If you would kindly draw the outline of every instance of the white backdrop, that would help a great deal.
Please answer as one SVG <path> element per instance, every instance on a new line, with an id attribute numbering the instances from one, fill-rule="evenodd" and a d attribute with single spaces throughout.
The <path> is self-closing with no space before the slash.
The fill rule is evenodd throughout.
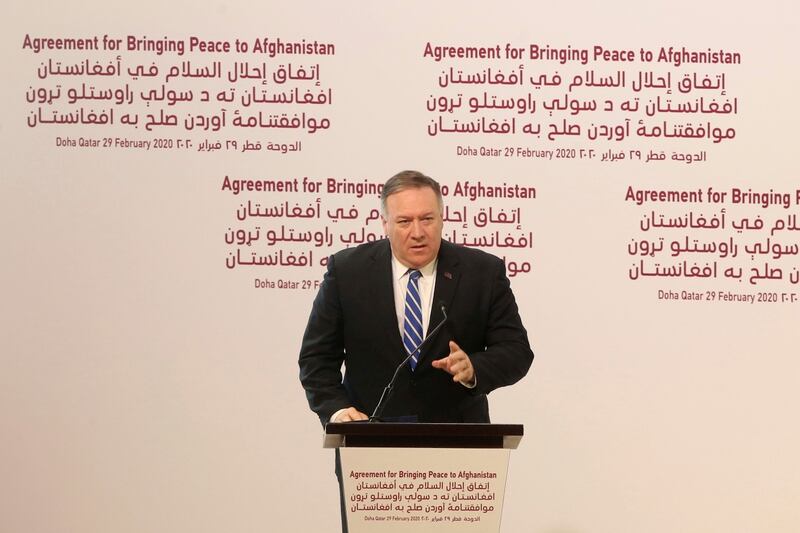
<path id="1" fill-rule="evenodd" d="M 511 280 L 536 356 L 530 375 L 516 386 L 491 394 L 492 421 L 524 423 L 527 436 L 511 460 L 503 530 L 549 533 L 795 532 L 800 528 L 800 431 L 795 421 L 798 402 L 798 181 L 795 161 L 798 10 L 793 3 L 772 0 L 744 8 L 721 2 L 638 3 L 621 0 L 600 5 L 452 2 L 398 4 L 143 3 L 114 6 L 93 1 L 76 4 L 14 3 L 2 23 L 4 81 L 0 87 L 2 302 L 0 354 L 0 532 L 74 532 L 337 531 L 338 504 L 331 452 L 321 449 L 321 429 L 300 388 L 295 358 L 326 253 L 380 234 L 376 195 L 325 191 L 329 179 L 340 185 L 380 183 L 400 169 L 416 168 L 448 185 L 446 235 L 505 257 L 521 270 Z M 535 189 L 535 198 L 466 198 L 454 192 L 465 183 Z M 658 62 L 660 48 L 740 55 L 734 64 Z M 264 54 L 251 51 L 264 40 L 332 44 L 331 54 Z M 500 59 L 426 58 L 427 46 L 498 48 Z M 627 191 L 701 191 L 699 202 L 626 201 Z M 223 187 L 225 178 L 298 184 L 298 192 L 229 191 Z M 126 49 L 128 37 L 187 45 L 184 54 Z M 249 46 L 248 53 L 189 51 L 190 37 Z M 588 53 L 588 59 L 531 59 L 530 46 Z M 58 50 L 56 39 L 96 37 L 99 50 Z M 632 62 L 594 57 L 595 48 L 633 51 Z M 735 201 L 735 190 L 764 194 L 765 204 Z M 104 35 L 121 40 L 120 50 L 103 49 Z M 25 37 L 45 39 L 41 52 L 25 46 Z M 319 191 L 302 190 L 303 178 L 324 184 Z M 524 51 L 507 59 L 506 44 Z M 717 204 L 707 189 L 727 193 Z M 656 52 L 652 62 L 642 60 L 641 50 Z"/>

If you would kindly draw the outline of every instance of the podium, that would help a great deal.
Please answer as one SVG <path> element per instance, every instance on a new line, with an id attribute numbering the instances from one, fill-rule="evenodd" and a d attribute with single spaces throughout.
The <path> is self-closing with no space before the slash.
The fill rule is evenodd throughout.
<path id="1" fill-rule="evenodd" d="M 468 531 L 474 533 L 499 533 L 510 451 L 517 447 L 523 435 L 523 425 L 487 424 L 354 423 L 345 423 L 330 423 L 326 425 L 323 444 L 327 448 L 339 448 L 341 460 L 344 495 L 349 533 L 361 533 L 451 531 Z"/>

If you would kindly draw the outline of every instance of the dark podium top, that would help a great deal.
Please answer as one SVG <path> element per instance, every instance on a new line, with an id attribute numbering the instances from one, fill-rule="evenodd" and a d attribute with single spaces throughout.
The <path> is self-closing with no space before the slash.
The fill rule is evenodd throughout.
<path id="1" fill-rule="evenodd" d="M 516 449 L 523 435 L 523 426 L 519 424 L 397 423 L 345 422 L 347 423 L 328 423 L 325 427 L 323 446 L 327 448 L 352 447 L 472 448 L 501 448 Z"/>

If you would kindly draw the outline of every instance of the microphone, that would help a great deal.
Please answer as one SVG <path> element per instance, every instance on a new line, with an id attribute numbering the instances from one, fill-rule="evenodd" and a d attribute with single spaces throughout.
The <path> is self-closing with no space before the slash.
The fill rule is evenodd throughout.
<path id="1" fill-rule="evenodd" d="M 384 388 L 383 392 L 375 409 L 369 418 L 369 422 L 379 421 L 383 411 L 390 398 L 395 382 L 400 371 L 409 361 L 412 357 L 419 353 L 421 349 L 427 342 L 427 341 L 435 336 L 448 319 L 445 304 L 440 302 L 440 308 L 444 318 L 437 325 L 417 346 L 414 350 L 409 353 L 397 367 L 388 385 Z"/>

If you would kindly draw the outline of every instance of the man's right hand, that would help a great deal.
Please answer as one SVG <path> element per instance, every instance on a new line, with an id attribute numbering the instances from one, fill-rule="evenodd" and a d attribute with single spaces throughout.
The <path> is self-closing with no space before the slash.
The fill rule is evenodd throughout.
<path id="1" fill-rule="evenodd" d="M 349 407 L 336 414 L 336 415 L 332 421 L 335 422 L 344 422 L 361 421 L 368 420 L 368 416 L 360 411 L 353 407 Z"/>

